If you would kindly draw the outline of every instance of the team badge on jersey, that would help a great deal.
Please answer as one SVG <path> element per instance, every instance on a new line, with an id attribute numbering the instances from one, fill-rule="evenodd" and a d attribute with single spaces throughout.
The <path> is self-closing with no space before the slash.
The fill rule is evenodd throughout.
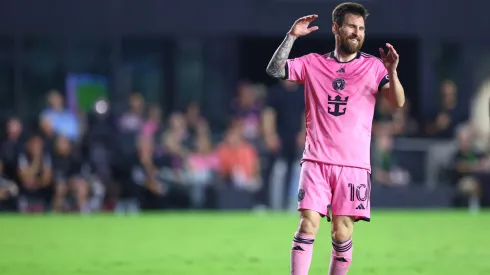
<path id="1" fill-rule="evenodd" d="M 341 78 L 336 78 L 332 83 L 332 85 L 333 89 L 337 91 L 341 91 L 345 88 L 346 84 L 345 80 Z"/>

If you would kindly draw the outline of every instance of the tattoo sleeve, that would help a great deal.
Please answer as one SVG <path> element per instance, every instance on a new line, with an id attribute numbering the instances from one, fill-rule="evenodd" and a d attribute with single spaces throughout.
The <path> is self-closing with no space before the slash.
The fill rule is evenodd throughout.
<path id="1" fill-rule="evenodd" d="M 275 52 L 267 67 L 266 71 L 269 76 L 276 78 L 284 78 L 286 75 L 285 66 L 291 50 L 293 45 L 296 38 L 288 34 Z"/>

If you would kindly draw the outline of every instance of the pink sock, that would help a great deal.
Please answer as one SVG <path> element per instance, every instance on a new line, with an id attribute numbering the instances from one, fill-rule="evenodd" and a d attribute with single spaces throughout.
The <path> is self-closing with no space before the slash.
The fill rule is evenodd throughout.
<path id="1" fill-rule="evenodd" d="M 352 259 L 352 249 L 353 245 L 352 242 L 352 238 L 344 242 L 340 243 L 332 242 L 332 246 L 333 246 L 331 258 L 330 263 L 329 275 L 346 275 L 350 266 Z"/>
<path id="2" fill-rule="evenodd" d="M 304 234 L 296 232 L 295 236 L 293 240 L 291 254 L 291 258 L 290 275 L 307 275 L 310 267 L 312 257 L 314 238 L 314 236 Z"/>

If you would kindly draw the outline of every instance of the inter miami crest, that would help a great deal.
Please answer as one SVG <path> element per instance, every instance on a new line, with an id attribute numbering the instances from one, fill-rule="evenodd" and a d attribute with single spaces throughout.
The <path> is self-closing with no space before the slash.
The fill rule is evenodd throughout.
<path id="1" fill-rule="evenodd" d="M 304 189 L 300 189 L 298 193 L 298 202 L 300 202 L 304 199 L 305 195 L 305 193 Z"/>
<path id="2" fill-rule="evenodd" d="M 341 91 L 345 89 L 346 84 L 345 80 L 341 78 L 336 78 L 332 83 L 332 85 L 333 89 L 337 91 Z"/>

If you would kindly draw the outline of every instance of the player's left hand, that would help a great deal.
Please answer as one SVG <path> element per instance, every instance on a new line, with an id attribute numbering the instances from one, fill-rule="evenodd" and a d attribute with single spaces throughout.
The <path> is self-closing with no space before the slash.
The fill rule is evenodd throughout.
<path id="1" fill-rule="evenodd" d="M 386 47 L 388 48 L 388 53 L 386 54 L 384 50 L 385 49 L 380 48 L 379 50 L 380 52 L 381 58 L 385 67 L 388 71 L 389 73 L 393 73 L 396 72 L 399 61 L 399 56 L 398 54 L 392 45 L 388 43 L 386 43 Z"/>

